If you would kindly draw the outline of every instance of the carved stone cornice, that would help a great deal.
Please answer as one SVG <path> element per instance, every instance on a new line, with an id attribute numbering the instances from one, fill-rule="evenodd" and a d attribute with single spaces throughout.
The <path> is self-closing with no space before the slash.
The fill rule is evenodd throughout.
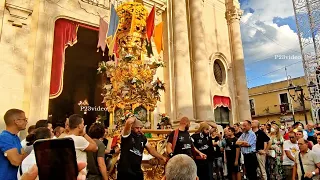
<path id="1" fill-rule="evenodd" d="M 162 14 L 166 9 L 166 2 L 165 2 L 161 0 L 143 0 L 143 4 L 147 7 L 148 7 L 152 8 L 155 4 L 156 8 L 156 10 L 157 14 Z"/>
<path id="2" fill-rule="evenodd" d="M 32 10 L 28 8 L 18 6 L 13 4 L 7 3 L 5 4 L 6 8 L 9 12 L 10 16 L 11 16 L 8 21 L 11 22 L 13 26 L 22 27 L 24 25 L 26 25 L 26 21 L 31 14 L 32 14 L 33 10 Z"/>
<path id="3" fill-rule="evenodd" d="M 235 21 L 235 20 L 240 21 L 241 17 L 243 14 L 243 10 L 241 10 L 241 9 L 234 6 L 232 7 L 227 9 L 225 14 L 226 20 L 227 18 L 227 23 L 229 24 Z"/>

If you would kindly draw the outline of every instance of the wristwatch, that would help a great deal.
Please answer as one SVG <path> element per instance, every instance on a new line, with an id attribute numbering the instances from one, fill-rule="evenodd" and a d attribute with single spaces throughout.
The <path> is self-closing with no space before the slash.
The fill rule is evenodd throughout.
<path id="1" fill-rule="evenodd" d="M 313 171 L 312 174 L 314 176 L 317 174 Z"/>

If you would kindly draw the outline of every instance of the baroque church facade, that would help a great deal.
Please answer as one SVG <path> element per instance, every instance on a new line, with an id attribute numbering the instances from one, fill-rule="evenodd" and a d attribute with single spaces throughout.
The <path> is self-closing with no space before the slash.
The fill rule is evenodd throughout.
<path id="1" fill-rule="evenodd" d="M 163 51 L 159 54 L 155 53 L 155 56 L 160 56 L 166 67 L 157 72 L 157 76 L 164 80 L 166 91 L 161 94 L 161 100 L 153 113 L 156 120 L 159 113 L 166 113 L 175 125 L 182 116 L 186 116 L 194 122 L 206 120 L 215 121 L 220 124 L 226 124 L 251 119 L 249 102 L 240 29 L 240 22 L 241 12 L 238 0 L 143 0 L 143 4 L 150 11 L 155 4 L 156 10 L 156 24 L 163 21 Z M 54 39 L 55 22 L 60 19 L 65 19 L 82 24 L 92 29 L 99 29 L 99 16 L 109 22 L 111 2 L 116 5 L 125 1 L 103 0 L 0 0 L 0 45 L 1 57 L 0 76 L 1 80 L 0 95 L 0 117 L 10 108 L 18 108 L 24 110 L 29 120 L 29 125 L 35 124 L 36 120 L 48 118 L 50 106 L 50 86 L 52 82 Z M 4 122 L 0 121 L 0 130 L 5 128 Z M 83 100 L 80 97 L 74 99 L 74 103 Z M 63 65 L 68 66 L 67 56 Z M 66 73 L 66 69 L 62 65 L 61 70 Z M 62 87 L 62 92 L 67 85 L 65 83 Z M 81 42 L 91 40 L 86 38 Z M 69 106 L 77 106 L 76 103 Z"/>

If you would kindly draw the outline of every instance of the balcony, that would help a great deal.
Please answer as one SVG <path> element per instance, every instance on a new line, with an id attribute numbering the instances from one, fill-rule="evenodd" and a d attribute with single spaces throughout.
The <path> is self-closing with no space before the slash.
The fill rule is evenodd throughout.
<path id="1" fill-rule="evenodd" d="M 258 111 L 255 109 L 250 109 L 252 118 L 257 117 L 273 116 L 277 115 L 279 116 L 288 115 L 292 114 L 292 110 L 290 104 L 283 104 L 281 105 L 274 105 L 274 107 L 279 107 L 276 111 L 273 107 L 272 111 L 269 107 L 267 107 L 262 110 Z M 303 112 L 303 107 L 301 106 L 299 106 L 294 108 L 294 112 L 297 113 Z M 310 111 L 310 108 L 306 108 L 306 112 Z M 281 112 L 281 108 L 285 108 L 285 112 L 283 109 Z"/>

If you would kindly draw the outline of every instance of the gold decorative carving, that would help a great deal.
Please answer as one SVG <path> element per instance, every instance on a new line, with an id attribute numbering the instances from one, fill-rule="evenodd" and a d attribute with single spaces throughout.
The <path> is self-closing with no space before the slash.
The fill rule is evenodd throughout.
<path id="1" fill-rule="evenodd" d="M 110 78 L 110 84 L 104 84 L 102 96 L 104 96 L 104 102 L 109 111 L 112 115 L 113 122 L 110 122 L 110 125 L 119 125 L 115 128 L 119 128 L 124 123 L 125 118 L 120 122 L 116 112 L 119 107 L 123 112 L 134 111 L 141 106 L 146 110 L 145 114 L 143 119 L 139 119 L 145 122 L 151 122 L 151 116 L 148 115 L 155 109 L 158 101 L 160 101 L 160 91 L 165 90 L 164 83 L 158 79 L 154 80 L 157 68 L 164 67 L 163 60 L 152 57 L 147 59 L 141 58 L 146 56 L 146 21 L 148 14 L 148 12 L 142 4 L 137 2 L 122 3 L 116 10 L 119 17 L 119 23 L 117 33 L 115 38 L 119 48 L 117 50 L 120 58 L 116 61 L 100 62 L 99 64 L 98 73 L 101 73 Z M 153 127 L 153 121 L 150 126 Z"/>
<path id="2" fill-rule="evenodd" d="M 145 39 L 146 29 L 146 19 L 148 15 L 148 12 L 144 6 L 140 3 L 134 2 L 126 3 L 120 5 L 117 9 L 117 13 L 119 16 L 120 20 L 117 33 L 118 43 L 120 47 L 118 51 L 120 58 L 124 58 L 128 54 L 132 55 L 136 57 L 140 57 L 142 53 L 146 53 L 145 45 L 146 45 Z"/>

